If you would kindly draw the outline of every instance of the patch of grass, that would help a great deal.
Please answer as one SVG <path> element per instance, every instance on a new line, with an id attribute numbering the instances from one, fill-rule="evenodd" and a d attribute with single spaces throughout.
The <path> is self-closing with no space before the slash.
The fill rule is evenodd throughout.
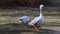
<path id="1" fill-rule="evenodd" d="M 7 16 L 3 16 L 1 17 L 0 18 L 0 24 L 12 23 L 19 23 L 19 18 L 21 17 L 11 17 Z M 50 16 L 44 16 L 44 20 L 45 18 L 44 22 L 46 23 L 55 22 L 59 23 L 60 21 L 60 17 Z M 31 17 L 30 16 L 31 20 L 35 18 L 36 17 Z"/>
<path id="2" fill-rule="evenodd" d="M 22 16 L 26 15 L 30 17 L 32 19 L 33 19 L 38 16 L 40 12 L 38 10 L 34 11 L 36 10 L 11 10 L 5 9 L 7 10 L 0 10 L 0 24 L 4 24 L 11 23 L 19 23 L 19 18 Z M 46 23 L 53 23 L 51 22 L 59 23 L 60 21 L 60 17 L 58 16 L 48 16 L 44 15 L 45 20 L 43 21 Z M 53 9 L 48 10 L 50 9 L 46 10 L 42 13 L 44 14 L 48 14 L 46 15 L 51 14 L 58 14 L 60 12 L 57 12 L 58 8 L 57 10 Z M 50 13 L 50 11 L 51 11 L 51 12 Z"/>
<path id="3" fill-rule="evenodd" d="M 12 17 L 17 17 L 18 16 L 19 17 L 19 16 L 24 16 L 24 15 L 33 16 L 35 17 L 35 16 L 38 16 L 40 12 L 38 10 L 9 10 L 8 8 L 7 10 L 0 10 L 0 16 L 12 16 Z M 56 11 L 55 9 L 47 9 L 43 11 L 43 13 L 44 15 L 48 15 L 49 16 L 49 15 L 55 15 L 56 14 L 56 15 L 60 15 L 60 13 L 58 9 Z M 48 15 L 48 14 L 50 14 Z"/>
<path id="4" fill-rule="evenodd" d="M 28 34 L 40 34 L 40 33 L 36 33 L 36 32 L 22 32 L 17 29 L 20 29 L 21 30 L 21 29 L 24 29 L 22 28 L 22 24 L 19 23 L 19 19 L 20 17 L 25 15 L 29 16 L 31 19 L 34 19 L 35 17 L 38 16 L 40 12 L 38 10 L 34 11 L 34 10 L 9 10 L 7 9 L 7 10 L 0 10 L 0 30 L 8 30 L 8 32 L 7 33 L 3 33 L 3 34 L 27 34 L 28 33 Z M 58 10 L 54 10 L 54 9 L 46 10 L 43 13 L 48 15 L 48 16 L 44 15 L 45 20 L 44 20 L 44 25 L 43 26 L 48 29 L 50 28 L 50 29 L 55 29 L 56 28 L 56 26 L 60 26 L 60 17 L 59 16 L 49 16 L 48 14 L 59 14 L 60 12 L 57 12 Z M 28 27 L 23 30 L 23 31 L 27 31 L 27 29 L 30 29 Z M 26 27 L 26 25 L 24 24 L 24 27 Z M 9 30 L 12 30 L 12 31 L 9 31 Z M 17 33 L 19 31 L 20 33 Z M 47 27 L 44 26 L 47 26 Z M 53 27 L 50 27 L 53 26 Z M 52 28 L 55 27 L 55 28 Z M 50 11 L 52 11 L 50 12 Z M 14 31 L 13 31 L 14 30 Z M 16 30 L 17 30 L 17 31 Z M 42 34 L 43 34 L 43 33 Z M 46 34 L 46 33 L 45 33 Z M 48 33 L 47 34 L 48 34 Z"/>

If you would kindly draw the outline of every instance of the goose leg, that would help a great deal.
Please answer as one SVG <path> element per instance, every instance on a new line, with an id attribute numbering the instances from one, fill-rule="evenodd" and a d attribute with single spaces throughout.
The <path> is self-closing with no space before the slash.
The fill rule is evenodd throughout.
<path id="1" fill-rule="evenodd" d="M 36 32 L 40 31 L 40 27 L 36 25 L 34 25 L 34 31 L 38 31 Z"/>

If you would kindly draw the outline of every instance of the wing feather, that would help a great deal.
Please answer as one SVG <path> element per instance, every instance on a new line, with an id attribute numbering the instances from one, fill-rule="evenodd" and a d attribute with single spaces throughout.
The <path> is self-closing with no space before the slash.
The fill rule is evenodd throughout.
<path id="1" fill-rule="evenodd" d="M 38 23 L 39 18 L 37 16 L 36 18 L 32 20 L 32 21 L 28 23 L 30 25 L 34 25 L 37 21 Z"/>

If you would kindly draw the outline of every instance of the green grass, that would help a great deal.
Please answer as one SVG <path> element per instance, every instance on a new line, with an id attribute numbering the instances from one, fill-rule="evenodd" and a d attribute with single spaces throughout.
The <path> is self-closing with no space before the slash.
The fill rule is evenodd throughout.
<path id="1" fill-rule="evenodd" d="M 20 30 L 23 29 L 22 27 L 22 24 L 19 23 L 19 18 L 25 15 L 29 16 L 31 19 L 33 19 L 39 15 L 39 11 L 37 10 L 35 11 L 35 10 L 10 10 L 10 9 L 2 9 L 2 10 L 0 10 L 0 30 L 3 30 L 4 31 L 4 30 L 8 30 L 8 32 L 5 32 L 3 34 L 27 34 L 28 33 L 28 34 L 40 34 L 40 33 L 36 33 L 36 32 L 24 32 L 27 31 L 27 29 L 31 29 L 27 27 L 26 25 L 24 25 L 25 28 L 24 29 L 23 32 L 19 31 Z M 55 9 L 46 10 L 43 13 L 44 14 L 44 18 L 46 19 L 44 20 L 44 25 L 43 28 L 46 28 L 46 29 L 51 29 L 51 30 L 54 30 L 54 29 L 60 30 L 58 29 L 60 27 L 60 16 L 58 16 L 56 15 L 56 16 L 50 16 L 50 15 L 48 15 L 48 14 L 59 14 L 60 12 L 57 12 L 57 11 L 60 11 L 58 9 L 56 10 Z M 48 33 L 44 33 L 44 34 L 48 34 Z M 59 27 L 56 27 L 58 25 Z M 47 14 L 46 16 L 45 14 Z M 42 32 L 41 34 L 43 34 Z M 18 30 L 16 31 L 16 30 Z M 24 30 L 26 30 L 24 31 Z M 47 15 L 48 15 L 48 16 Z M 47 31 L 48 32 L 48 31 Z M 19 32 L 19 33 L 18 32 Z"/>
<path id="2" fill-rule="evenodd" d="M 1 17 L 0 18 L 0 24 L 11 23 L 19 23 L 19 18 L 21 17 L 11 17 L 7 16 L 3 16 Z M 44 20 L 45 18 L 44 22 L 47 23 L 54 22 L 59 23 L 60 22 L 60 18 L 53 16 L 44 16 Z M 31 17 L 30 16 L 31 20 L 35 18 L 36 17 Z"/>
<path id="3" fill-rule="evenodd" d="M 19 18 L 25 15 L 29 16 L 31 19 L 33 19 L 39 15 L 39 11 L 38 10 L 10 10 L 10 9 L 2 9 L 2 10 L 0 10 L 0 24 L 6 24 L 6 23 L 19 23 Z M 53 14 L 59 14 L 60 12 L 57 12 L 58 11 L 58 9 L 56 10 L 55 9 L 52 9 L 50 8 L 50 10 L 49 9 L 48 10 L 46 10 L 43 13 L 44 14 L 44 18 L 46 19 L 44 21 L 45 23 L 51 23 L 51 22 L 59 23 L 60 22 L 60 17 L 59 16 L 50 16 L 48 14 L 52 14 L 53 15 Z M 45 14 L 47 14 L 46 16 Z M 48 16 L 47 15 L 48 15 Z"/>

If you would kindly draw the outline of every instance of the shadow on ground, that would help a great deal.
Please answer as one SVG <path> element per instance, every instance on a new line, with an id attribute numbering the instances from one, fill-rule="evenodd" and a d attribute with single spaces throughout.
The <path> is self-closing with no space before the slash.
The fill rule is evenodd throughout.
<path id="1" fill-rule="evenodd" d="M 47 29 L 42 29 L 38 32 L 36 32 L 32 30 L 12 30 L 4 29 L 0 29 L 0 34 L 60 34 L 60 31 L 51 30 Z"/>

